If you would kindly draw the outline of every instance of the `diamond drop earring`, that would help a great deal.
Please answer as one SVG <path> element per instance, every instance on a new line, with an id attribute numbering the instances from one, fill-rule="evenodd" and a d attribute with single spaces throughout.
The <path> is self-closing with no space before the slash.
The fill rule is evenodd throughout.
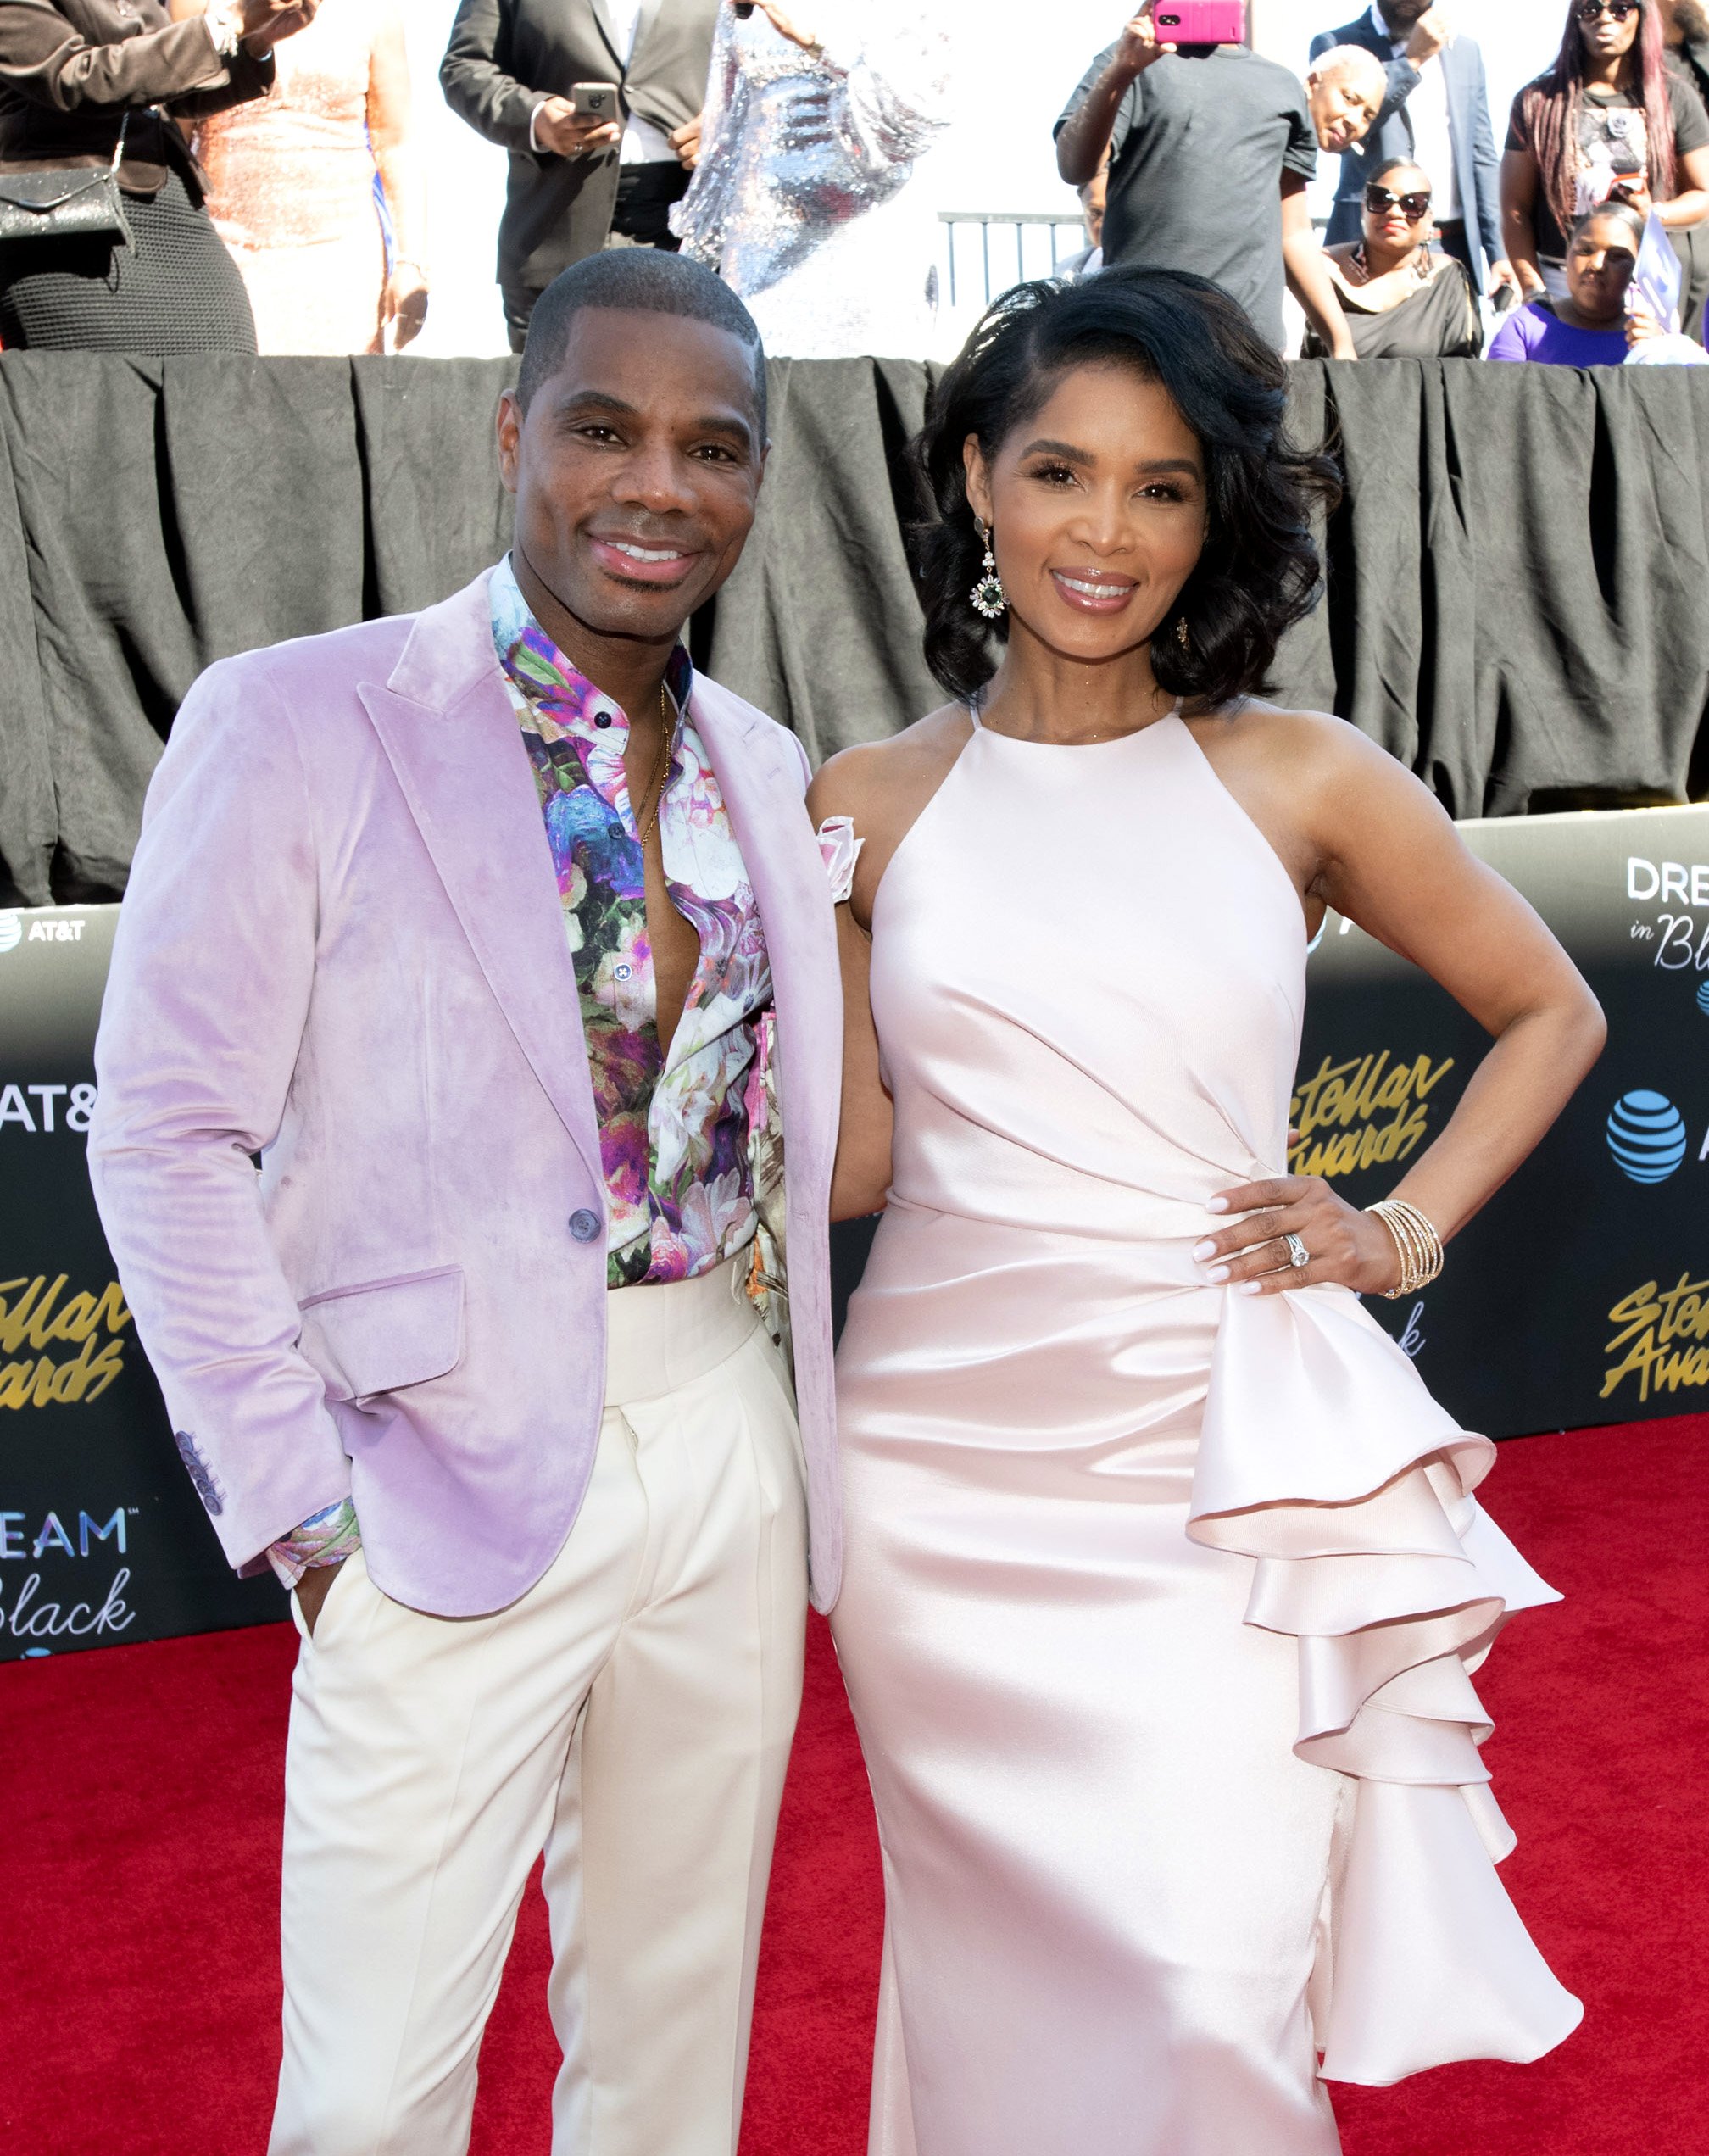
<path id="1" fill-rule="evenodd" d="M 1192 648 L 1188 627 L 1184 616 L 1178 616 L 1175 627 L 1175 637 L 1183 651 L 1190 655 Z"/>
<path id="2" fill-rule="evenodd" d="M 985 549 L 982 567 L 983 573 L 969 596 L 971 606 L 988 621 L 998 618 L 1006 609 L 1006 598 L 996 569 L 989 529 L 982 520 L 976 518 L 976 528 Z"/>

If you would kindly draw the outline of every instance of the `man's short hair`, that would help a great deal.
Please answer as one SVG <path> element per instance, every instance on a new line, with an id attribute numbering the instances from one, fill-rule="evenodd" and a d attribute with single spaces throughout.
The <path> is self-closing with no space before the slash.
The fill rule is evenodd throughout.
<path id="1" fill-rule="evenodd" d="M 754 354 L 754 395 L 760 444 L 766 440 L 767 409 L 765 357 L 760 331 L 749 312 L 732 288 L 703 265 L 669 251 L 638 247 L 607 250 L 587 256 L 561 272 L 543 292 L 531 315 L 517 386 L 517 399 L 525 414 L 535 393 L 562 365 L 574 317 L 582 309 L 598 309 L 652 313 L 702 321 L 732 333 Z"/>
<path id="2" fill-rule="evenodd" d="M 1387 89 L 1386 72 L 1376 55 L 1363 47 L 1344 44 L 1329 48 L 1311 63 L 1307 80 L 1327 81 L 1341 75 L 1352 74 L 1367 77 L 1365 87 L 1374 90 L 1380 106 Z"/>

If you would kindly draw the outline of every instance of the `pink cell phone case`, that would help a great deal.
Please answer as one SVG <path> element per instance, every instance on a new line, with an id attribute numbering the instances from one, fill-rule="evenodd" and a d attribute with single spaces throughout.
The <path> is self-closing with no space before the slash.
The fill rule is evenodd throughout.
<path id="1" fill-rule="evenodd" d="M 1153 18 L 1161 42 L 1183 44 L 1243 43 L 1246 34 L 1244 0 L 1157 0 Z"/>

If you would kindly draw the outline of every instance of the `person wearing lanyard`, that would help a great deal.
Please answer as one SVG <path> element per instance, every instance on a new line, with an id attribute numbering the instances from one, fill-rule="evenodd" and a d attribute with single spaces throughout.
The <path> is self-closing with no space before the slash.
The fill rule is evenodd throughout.
<path id="1" fill-rule="evenodd" d="M 1363 140 L 1346 149 L 1326 242 L 1333 246 L 1359 240 L 1364 189 L 1377 166 L 1402 157 L 1422 170 L 1431 180 L 1438 237 L 1443 250 L 1464 263 L 1477 287 L 1493 294 L 1517 282 L 1501 242 L 1498 160 L 1494 144 L 1483 58 L 1476 42 L 1456 31 L 1440 8 L 1424 0 L 1376 0 L 1357 20 L 1315 36 L 1311 48 L 1314 61 L 1337 46 L 1355 45 L 1373 53 L 1387 70 L 1388 93 L 1378 117 Z"/>

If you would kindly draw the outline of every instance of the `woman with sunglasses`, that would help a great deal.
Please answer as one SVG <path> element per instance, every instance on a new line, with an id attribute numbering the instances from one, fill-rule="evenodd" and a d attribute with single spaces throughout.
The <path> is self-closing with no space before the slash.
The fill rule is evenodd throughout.
<path id="1" fill-rule="evenodd" d="M 1644 231 L 1644 218 L 1627 202 L 1610 201 L 1578 220 L 1573 227 L 1565 259 L 1567 291 L 1561 299 L 1534 298 L 1501 325 L 1490 343 L 1490 360 L 1527 360 L 1580 366 L 1621 365 L 1632 343 L 1657 333 L 1658 326 L 1646 314 L 1627 315 L 1626 299 Z"/>
<path id="2" fill-rule="evenodd" d="M 1667 63 L 1663 25 L 1654 0 L 1573 0 L 1559 53 L 1550 69 L 1522 90 L 1514 101 L 1502 167 L 1502 212 L 1507 252 L 1526 298 L 1567 295 L 1567 234 L 1582 216 L 1612 197 L 1629 202 L 1642 217 L 1653 214 L 1670 230 L 1692 226 L 1709 213 L 1709 115 L 1695 91 Z"/>
<path id="3" fill-rule="evenodd" d="M 1361 239 L 1325 249 L 1331 277 L 1359 358 L 1477 357 L 1483 348 L 1482 322 L 1471 280 L 1462 264 L 1430 247 L 1434 231 L 1430 181 L 1422 168 L 1404 159 L 1390 159 L 1372 174 L 1363 189 Z M 1308 326 L 1301 356 L 1328 357 L 1326 348 Z"/>

